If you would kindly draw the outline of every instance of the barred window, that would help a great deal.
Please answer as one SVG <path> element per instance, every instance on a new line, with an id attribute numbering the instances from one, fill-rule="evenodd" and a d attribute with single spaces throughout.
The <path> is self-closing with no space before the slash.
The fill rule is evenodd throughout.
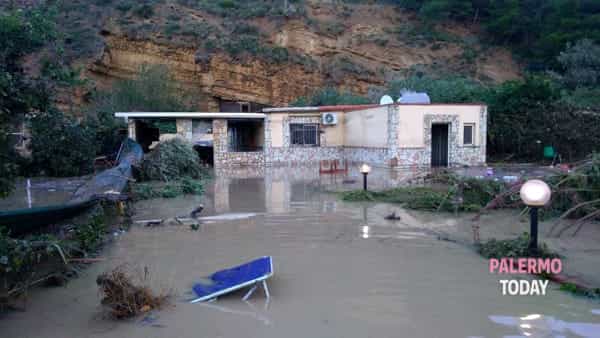
<path id="1" fill-rule="evenodd" d="M 291 143 L 292 145 L 313 146 L 319 146 L 319 131 L 318 124 L 310 124 L 294 123 L 290 123 L 290 131 Z"/>
<path id="2" fill-rule="evenodd" d="M 475 125 L 473 124 L 465 124 L 464 127 L 463 144 L 468 145 L 473 145 L 474 137 L 474 130 Z"/>

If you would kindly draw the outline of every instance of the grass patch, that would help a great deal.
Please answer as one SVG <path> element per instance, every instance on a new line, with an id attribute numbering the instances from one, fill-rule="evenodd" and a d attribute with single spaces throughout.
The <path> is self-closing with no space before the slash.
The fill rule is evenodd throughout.
<path id="1" fill-rule="evenodd" d="M 590 289 L 583 288 L 573 283 L 564 283 L 560 285 L 560 290 L 568 292 L 573 294 L 577 296 L 581 296 L 596 299 L 600 299 L 600 288 Z"/>
<path id="2" fill-rule="evenodd" d="M 489 259 L 492 258 L 513 258 L 528 257 L 551 258 L 556 258 L 561 257 L 556 253 L 552 252 L 545 243 L 539 243 L 537 252 L 531 252 L 528 247 L 530 238 L 528 233 L 524 233 L 514 239 L 507 239 L 503 240 L 491 239 L 478 245 L 478 251 L 481 255 Z"/>
<path id="3" fill-rule="evenodd" d="M 345 192 L 341 194 L 341 198 L 346 201 L 364 201 L 394 203 L 402 204 L 406 207 L 411 209 L 433 211 L 477 211 L 482 208 L 504 189 L 503 184 L 494 181 L 473 179 L 460 179 L 454 176 L 446 175 L 434 179 L 432 186 L 420 187 L 403 187 L 380 191 L 370 191 L 366 192 L 361 190 Z"/>

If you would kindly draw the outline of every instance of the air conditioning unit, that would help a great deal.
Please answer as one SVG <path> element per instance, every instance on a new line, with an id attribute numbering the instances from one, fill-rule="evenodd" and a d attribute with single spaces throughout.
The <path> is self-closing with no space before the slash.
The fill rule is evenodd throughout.
<path id="1" fill-rule="evenodd" d="M 323 113 L 322 116 L 322 124 L 325 125 L 336 125 L 338 121 L 337 114 L 335 113 Z"/>

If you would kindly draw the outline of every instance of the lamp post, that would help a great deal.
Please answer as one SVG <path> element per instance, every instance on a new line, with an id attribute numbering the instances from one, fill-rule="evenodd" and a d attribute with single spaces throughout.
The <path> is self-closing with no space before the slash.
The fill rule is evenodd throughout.
<path id="1" fill-rule="evenodd" d="M 535 179 L 534 180 L 530 180 L 524 183 L 520 190 L 520 197 L 526 205 L 530 207 L 530 238 L 529 249 L 535 251 L 538 247 L 538 208 L 543 206 L 550 200 L 551 194 L 550 187 L 545 182 Z"/>
<path id="2" fill-rule="evenodd" d="M 371 168 L 368 164 L 364 163 L 366 164 L 362 164 L 360 168 L 360 171 L 363 175 L 363 190 L 366 191 L 367 191 L 367 176 L 371 170 Z"/>

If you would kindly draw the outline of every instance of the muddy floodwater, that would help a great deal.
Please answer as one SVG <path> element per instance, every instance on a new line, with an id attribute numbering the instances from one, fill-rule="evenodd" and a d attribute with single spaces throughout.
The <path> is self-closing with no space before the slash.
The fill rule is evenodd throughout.
<path id="1" fill-rule="evenodd" d="M 66 203 L 73 193 L 80 185 L 84 184 L 87 177 L 65 178 L 48 178 L 38 177 L 29 179 L 29 188 L 28 190 L 27 179 L 20 178 L 15 182 L 13 190 L 9 196 L 5 198 L 0 198 L 0 211 L 10 210 L 34 207 L 40 207 Z"/>
<path id="2" fill-rule="evenodd" d="M 317 168 L 267 168 L 216 172 L 205 196 L 150 200 L 137 203 L 134 220 L 140 220 L 186 216 L 202 202 L 206 207 L 201 216 L 206 217 L 196 232 L 186 226 L 172 225 L 153 227 L 133 226 L 128 233 L 117 236 L 101 255 L 108 260 L 92 266 L 79 278 L 60 288 L 38 289 L 32 293 L 26 311 L 9 313 L 0 320 L 1 337 L 389 337 L 600 337 L 600 303 L 568 294 L 551 284 L 546 296 L 502 296 L 498 280 L 512 277 L 492 275 L 488 272 L 488 263 L 466 245 L 440 239 L 439 230 L 462 226 L 448 221 L 447 217 L 403 210 L 391 205 L 341 202 L 335 194 L 324 192 L 338 186 L 360 186 L 360 176 L 354 171 L 347 177 L 319 176 Z M 100 318 L 99 297 L 95 281 L 98 273 L 124 262 L 149 267 L 155 287 L 171 288 L 174 295 L 171 305 L 146 317 L 124 322 L 116 322 Z M 275 274 L 269 283 L 272 298 L 267 303 L 260 290 L 247 302 L 241 301 L 242 291 L 210 303 L 189 304 L 185 301 L 193 283 L 214 271 L 265 255 L 273 255 Z M 403 180 L 412 173 L 375 172 L 370 177 L 372 186 L 386 186 Z M 384 216 L 395 209 L 402 219 L 397 221 L 384 220 Z"/>

